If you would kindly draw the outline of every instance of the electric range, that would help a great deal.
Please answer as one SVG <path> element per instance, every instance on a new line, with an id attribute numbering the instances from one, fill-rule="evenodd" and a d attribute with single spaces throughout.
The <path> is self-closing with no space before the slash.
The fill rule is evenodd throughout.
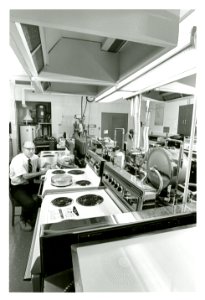
<path id="1" fill-rule="evenodd" d="M 121 209 L 117 206 L 113 200 L 109 195 L 104 188 L 94 188 L 96 189 L 82 190 L 84 191 L 63 192 L 56 194 L 48 194 L 44 197 L 42 202 L 40 216 L 41 214 L 41 224 L 45 224 L 59 222 L 64 220 L 73 219 L 81 219 L 118 214 L 122 213 Z"/>
<path id="2" fill-rule="evenodd" d="M 48 170 L 43 178 L 42 196 L 43 198 L 46 194 L 55 193 L 60 193 L 63 191 L 67 192 L 75 190 L 84 190 L 93 188 L 97 188 L 100 184 L 100 177 L 96 175 L 96 173 L 92 170 L 88 164 L 87 164 L 85 168 L 63 169 L 52 169 Z M 53 175 L 54 176 L 59 175 L 59 177 L 66 175 L 64 174 L 70 175 L 72 179 L 70 183 L 69 181 L 65 186 L 58 186 L 52 182 Z"/>
<path id="3" fill-rule="evenodd" d="M 61 189 L 51 191 L 44 189 L 44 195 L 37 219 L 32 242 L 32 254 L 29 259 L 24 279 L 31 279 L 31 272 L 32 268 L 40 256 L 40 246 L 39 239 L 43 226 L 47 224 L 61 224 L 66 220 L 75 222 L 81 221 L 82 219 L 83 224 L 96 222 L 96 219 L 104 217 L 109 219 L 112 224 L 117 224 L 122 215 L 123 223 L 127 223 L 131 221 L 135 220 L 132 214 L 131 215 L 124 212 L 129 212 L 126 207 L 120 207 L 120 204 L 114 194 L 104 187 L 83 188 L 81 191 L 78 186 L 78 189 L 70 190 Z M 48 177 L 51 175 L 49 171 Z M 98 182 L 100 179 L 98 176 Z M 77 222 L 76 226 L 78 226 Z"/>

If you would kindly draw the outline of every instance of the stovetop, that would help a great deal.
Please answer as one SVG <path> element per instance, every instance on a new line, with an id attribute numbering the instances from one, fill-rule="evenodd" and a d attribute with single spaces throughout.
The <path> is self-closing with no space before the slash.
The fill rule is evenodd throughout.
<path id="1" fill-rule="evenodd" d="M 92 188 L 96 188 L 99 186 L 100 182 L 100 177 L 96 175 L 94 171 L 87 164 L 86 168 L 70 169 L 49 169 L 45 175 L 44 184 L 43 182 L 42 197 L 43 197 L 47 194 L 55 192 L 56 193 L 64 191 L 79 190 L 83 189 L 83 190 Z M 70 175 L 72 178 L 72 184 L 65 186 L 61 187 L 57 186 L 54 186 L 51 181 L 52 176 L 55 176 L 60 172 L 59 176 L 66 174 Z"/>
<path id="2" fill-rule="evenodd" d="M 67 193 L 47 194 L 44 198 L 42 202 L 41 209 L 41 224 L 53 223 L 62 221 L 68 219 L 80 219 L 96 217 L 122 213 L 122 212 L 113 201 L 104 188 L 93 189 L 81 191 L 76 191 Z"/>

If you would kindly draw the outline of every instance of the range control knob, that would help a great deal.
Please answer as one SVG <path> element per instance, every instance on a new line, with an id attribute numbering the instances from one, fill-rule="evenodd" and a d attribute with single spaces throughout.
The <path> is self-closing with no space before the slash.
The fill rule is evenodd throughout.
<path id="1" fill-rule="evenodd" d="M 116 189 L 120 186 L 119 185 L 116 181 L 114 186 Z"/>
<path id="2" fill-rule="evenodd" d="M 113 179 L 111 178 L 113 177 L 109 177 L 109 182 L 111 183 Z"/>
<path id="3" fill-rule="evenodd" d="M 122 187 L 120 186 L 118 186 L 117 190 L 118 192 L 122 192 Z"/>

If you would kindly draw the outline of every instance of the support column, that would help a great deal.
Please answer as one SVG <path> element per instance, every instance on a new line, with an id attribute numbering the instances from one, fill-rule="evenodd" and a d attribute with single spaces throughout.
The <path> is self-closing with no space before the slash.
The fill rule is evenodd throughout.
<path id="1" fill-rule="evenodd" d="M 133 103 L 133 107 L 134 125 L 134 129 L 133 144 L 133 148 L 135 149 L 140 148 L 140 132 L 141 128 L 140 123 L 141 105 L 141 95 L 136 95 L 134 98 Z"/>

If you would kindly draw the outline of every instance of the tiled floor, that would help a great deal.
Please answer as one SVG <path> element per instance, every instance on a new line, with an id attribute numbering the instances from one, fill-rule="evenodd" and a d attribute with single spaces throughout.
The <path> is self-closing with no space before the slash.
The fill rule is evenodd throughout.
<path id="1" fill-rule="evenodd" d="M 20 229 L 19 222 L 19 217 L 15 217 L 15 224 L 13 228 L 11 225 L 11 211 L 9 211 L 9 268 L 9 292 L 32 292 L 32 285 L 31 281 L 24 281 L 24 275 L 27 263 L 29 253 L 32 239 L 33 232 L 25 232 Z"/>

